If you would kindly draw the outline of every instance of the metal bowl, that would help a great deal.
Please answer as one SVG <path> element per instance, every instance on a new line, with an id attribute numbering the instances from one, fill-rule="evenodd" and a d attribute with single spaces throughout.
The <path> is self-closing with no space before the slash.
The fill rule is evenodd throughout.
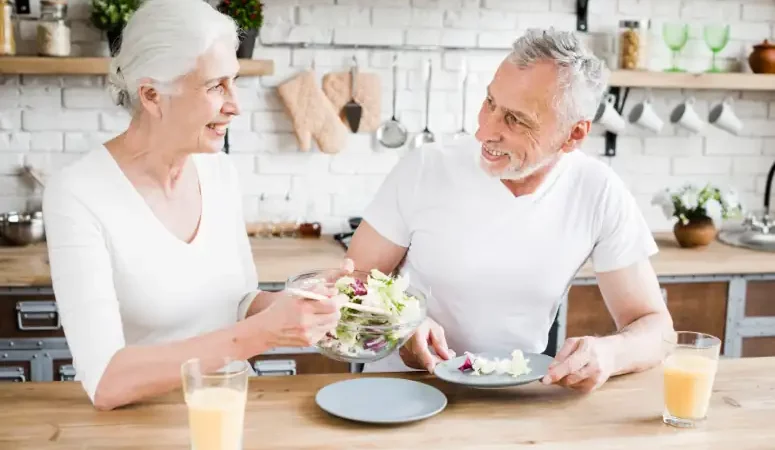
<path id="1" fill-rule="evenodd" d="M 4 240 L 13 245 L 24 246 L 44 241 L 45 239 L 45 232 L 42 212 L 27 213 L 11 212 L 0 214 L 0 235 Z"/>

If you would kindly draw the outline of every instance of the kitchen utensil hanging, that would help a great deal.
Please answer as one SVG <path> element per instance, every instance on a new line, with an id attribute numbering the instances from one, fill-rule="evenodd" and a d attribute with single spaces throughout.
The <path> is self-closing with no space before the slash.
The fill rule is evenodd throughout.
<path id="1" fill-rule="evenodd" d="M 397 87 L 397 56 L 394 55 L 393 62 L 393 71 L 392 114 L 391 119 L 383 123 L 377 131 L 376 136 L 379 142 L 385 147 L 393 149 L 402 147 L 406 142 L 408 135 L 406 128 L 397 120 L 396 115 Z"/>
<path id="2" fill-rule="evenodd" d="M 458 132 L 454 134 L 453 139 L 459 139 L 469 135 L 465 128 L 466 124 L 467 88 L 469 76 L 468 75 L 467 64 L 465 59 L 463 59 L 461 71 L 462 82 L 461 117 L 461 128 Z"/>
<path id="3" fill-rule="evenodd" d="M 356 56 L 353 54 L 353 65 L 351 68 L 351 100 L 343 106 L 342 113 L 353 134 L 356 133 L 358 130 L 363 112 L 362 106 L 358 104 L 355 99 L 356 87 L 356 80 L 358 72 L 358 64 Z"/>
<path id="4" fill-rule="evenodd" d="M 430 96 L 432 75 L 432 60 L 428 58 L 426 77 L 426 86 L 425 127 L 423 131 L 414 138 L 414 148 L 419 148 L 426 144 L 429 144 L 435 142 L 435 136 L 429 129 Z"/>

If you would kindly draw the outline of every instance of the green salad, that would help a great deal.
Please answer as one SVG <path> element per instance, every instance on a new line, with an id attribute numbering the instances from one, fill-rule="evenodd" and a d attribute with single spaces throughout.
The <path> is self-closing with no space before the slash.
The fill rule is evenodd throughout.
<path id="1" fill-rule="evenodd" d="M 423 319 L 423 311 L 417 298 L 406 293 L 409 283 L 406 277 L 399 276 L 391 277 L 377 270 L 371 270 L 365 284 L 362 280 L 349 276 L 338 278 L 334 285 L 343 306 L 341 310 L 341 318 L 336 329 L 326 335 L 317 345 L 346 356 L 359 357 L 377 354 L 385 349 L 394 347 L 397 342 L 415 329 L 417 323 Z M 384 314 L 365 312 L 346 307 L 350 302 L 383 310 Z"/>

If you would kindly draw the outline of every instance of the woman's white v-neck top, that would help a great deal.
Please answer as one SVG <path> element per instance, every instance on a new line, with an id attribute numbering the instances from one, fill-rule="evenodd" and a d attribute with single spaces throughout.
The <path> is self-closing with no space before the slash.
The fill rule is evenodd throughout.
<path id="1" fill-rule="evenodd" d="M 198 154 L 192 156 L 199 177 L 202 200 L 201 220 L 195 237 L 189 244 L 174 236 L 157 218 L 105 147 L 100 147 L 52 176 L 47 182 L 43 202 L 43 209 L 53 288 L 68 345 L 72 354 L 77 376 L 92 401 L 100 379 L 114 354 L 123 347 L 133 345 L 151 345 L 181 340 L 227 327 L 244 317 L 246 309 L 256 292 L 258 281 L 244 222 L 241 196 L 236 172 L 226 154 Z"/>

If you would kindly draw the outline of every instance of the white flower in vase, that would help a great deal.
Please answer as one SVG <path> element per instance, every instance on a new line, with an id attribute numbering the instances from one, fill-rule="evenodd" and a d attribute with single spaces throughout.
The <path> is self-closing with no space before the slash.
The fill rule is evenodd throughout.
<path id="1" fill-rule="evenodd" d="M 651 204 L 654 205 L 659 206 L 662 210 L 666 217 L 671 217 L 675 212 L 675 206 L 671 195 L 669 190 L 665 189 L 657 192 L 653 198 Z"/>
<path id="2" fill-rule="evenodd" d="M 652 203 L 661 207 L 666 217 L 675 217 L 679 221 L 675 224 L 674 231 L 681 245 L 687 247 L 707 244 L 715 237 L 717 228 L 721 226 L 723 220 L 736 216 L 741 210 L 738 198 L 734 191 L 723 192 L 720 188 L 709 185 L 699 188 L 690 183 L 677 190 L 664 189 L 655 194 Z"/>
<path id="3" fill-rule="evenodd" d="M 688 210 L 695 210 L 699 205 L 699 197 L 696 192 L 692 191 L 687 191 L 682 194 L 680 198 L 683 206 L 685 208 Z"/>
<path id="4" fill-rule="evenodd" d="M 705 202 L 704 206 L 705 214 L 718 226 L 720 226 L 722 222 L 724 214 L 723 213 L 723 208 L 721 202 L 720 202 L 714 198 L 710 198 Z"/>

